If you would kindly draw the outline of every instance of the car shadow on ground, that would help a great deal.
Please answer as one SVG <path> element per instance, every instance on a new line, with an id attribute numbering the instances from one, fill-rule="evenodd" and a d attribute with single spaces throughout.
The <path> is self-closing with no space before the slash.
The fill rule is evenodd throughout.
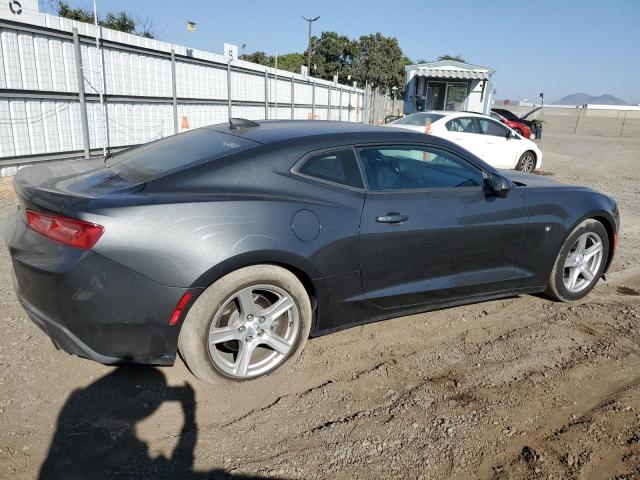
<path id="1" fill-rule="evenodd" d="M 60 412 L 55 433 L 39 475 L 40 479 L 191 479 L 252 479 L 260 477 L 237 475 L 218 469 L 205 472 L 195 472 L 193 468 L 198 429 L 195 419 L 195 397 L 193 388 L 189 384 L 179 387 L 168 386 L 164 374 L 157 369 L 149 367 L 120 367 L 85 388 L 73 391 Z M 162 455 L 151 457 L 149 450 L 150 446 L 136 435 L 136 424 L 153 414 L 165 402 L 179 402 L 184 415 L 184 422 L 177 444 L 169 458 Z"/>

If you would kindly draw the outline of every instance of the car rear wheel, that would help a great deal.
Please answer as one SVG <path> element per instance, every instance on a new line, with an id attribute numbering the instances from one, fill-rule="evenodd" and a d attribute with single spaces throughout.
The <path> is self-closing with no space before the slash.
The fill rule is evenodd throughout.
<path id="1" fill-rule="evenodd" d="M 191 308 L 184 322 L 178 341 L 179 351 L 188 367 L 195 376 L 206 383 L 217 383 L 252 379 L 272 372 L 294 362 L 301 353 L 311 328 L 312 312 L 309 298 L 304 287 L 294 274 L 283 268 L 270 265 L 256 265 L 237 270 L 221 278 L 202 293 Z"/>
<path id="2" fill-rule="evenodd" d="M 534 171 L 536 166 L 536 157 L 534 153 L 530 151 L 525 151 L 521 156 L 516 166 L 516 170 L 518 170 L 526 173 L 530 173 Z"/>
<path id="3" fill-rule="evenodd" d="M 549 280 L 549 284 L 546 293 L 557 300 L 566 302 L 580 299 L 587 295 L 595 286 L 602 275 L 607 263 L 609 252 L 609 238 L 606 230 L 600 222 L 591 219 L 585 221 L 573 230 L 566 240 L 558 256 Z"/>
<path id="4" fill-rule="evenodd" d="M 516 128 L 513 130 L 521 136 L 523 136 L 523 132 L 520 128 Z"/>

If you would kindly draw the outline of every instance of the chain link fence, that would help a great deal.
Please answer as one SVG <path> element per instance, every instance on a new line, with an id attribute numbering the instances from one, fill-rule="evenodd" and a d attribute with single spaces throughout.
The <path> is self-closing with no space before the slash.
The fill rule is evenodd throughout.
<path id="1" fill-rule="evenodd" d="M 589 105 L 587 106 L 574 107 L 546 106 L 536 112 L 528 119 L 536 119 L 543 122 L 543 132 L 579 135 L 584 135 L 618 137 L 631 137 L 640 138 L 640 108 L 636 107 L 604 108 L 599 106 Z M 528 106 L 506 106 L 500 105 L 499 108 L 506 108 L 521 116 L 534 107 Z"/>

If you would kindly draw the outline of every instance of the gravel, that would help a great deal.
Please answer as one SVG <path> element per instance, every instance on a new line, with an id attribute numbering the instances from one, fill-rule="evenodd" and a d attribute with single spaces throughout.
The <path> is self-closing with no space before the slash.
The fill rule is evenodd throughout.
<path id="1" fill-rule="evenodd" d="M 288 373 L 221 388 L 198 383 L 179 360 L 172 368 L 112 368 L 73 357 L 56 350 L 48 339 L 29 321 L 13 295 L 7 250 L 0 250 L 0 478 L 33 479 L 45 463 L 44 478 L 274 478 L 317 479 L 572 478 L 640 478 L 640 170 L 638 164 L 640 140 L 545 134 L 540 146 L 545 154 L 543 172 L 561 181 L 591 186 L 618 199 L 623 224 L 618 253 L 609 275 L 585 300 L 572 304 L 554 303 L 540 296 L 522 296 L 395 319 L 359 327 L 309 341 L 300 361 Z M 0 182 L 0 224 L 16 202 L 9 181 Z"/>

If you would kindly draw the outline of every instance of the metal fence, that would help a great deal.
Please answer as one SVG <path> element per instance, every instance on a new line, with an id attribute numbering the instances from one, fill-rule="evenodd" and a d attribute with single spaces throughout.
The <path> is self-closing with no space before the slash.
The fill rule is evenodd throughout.
<path id="1" fill-rule="evenodd" d="M 391 99 L 368 88 L 361 89 L 238 60 L 229 60 L 224 56 L 115 31 L 42 13 L 42 24 L 24 23 L 0 18 L 0 168 L 54 159 L 87 156 L 146 142 L 186 130 L 227 121 L 230 116 L 252 119 L 291 119 L 336 120 L 371 123 L 381 122 L 391 109 Z"/>
<path id="2" fill-rule="evenodd" d="M 580 107 L 554 106 L 545 106 L 533 115 L 533 118 L 543 121 L 543 132 L 591 136 L 630 137 L 640 138 L 640 109 L 633 107 L 608 108 L 604 106 L 589 105 Z M 528 106 L 505 106 L 499 105 L 500 108 L 506 108 L 521 116 L 534 107 Z"/>

